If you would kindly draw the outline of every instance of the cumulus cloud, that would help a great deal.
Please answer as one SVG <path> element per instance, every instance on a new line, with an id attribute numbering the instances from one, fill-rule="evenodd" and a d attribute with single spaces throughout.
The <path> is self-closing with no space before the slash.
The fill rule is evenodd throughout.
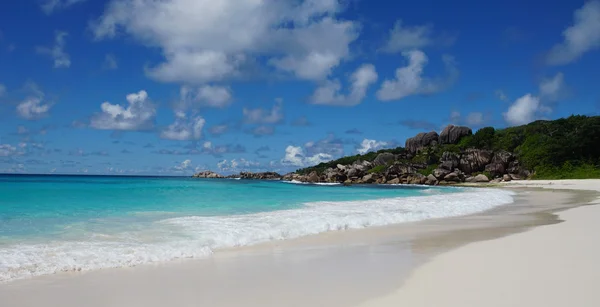
<path id="1" fill-rule="evenodd" d="M 165 139 L 182 141 L 193 140 L 199 140 L 202 136 L 202 131 L 204 126 L 206 122 L 205 119 L 200 116 L 193 117 L 188 119 L 188 116 L 183 112 L 176 112 L 175 122 L 170 125 L 161 131 L 160 136 L 161 138 Z"/>
<path id="2" fill-rule="evenodd" d="M 59 10 L 65 9 L 75 4 L 80 3 L 81 3 L 88 0 L 44 0 L 46 1 L 42 1 L 41 6 L 40 6 L 43 12 L 49 15 Z"/>
<path id="3" fill-rule="evenodd" d="M 260 167 L 261 166 L 260 162 L 253 161 L 247 160 L 243 158 L 239 158 L 241 159 L 223 160 L 217 163 L 217 167 L 222 171 L 242 171 L 250 169 L 255 169 Z"/>
<path id="4" fill-rule="evenodd" d="M 574 12 L 574 24 L 563 31 L 564 41 L 554 46 L 549 53 L 546 60 L 549 65 L 562 65 L 571 63 L 582 57 L 584 53 L 600 48 L 600 1 L 595 0 L 586 2 L 582 7 Z"/>
<path id="5" fill-rule="evenodd" d="M 243 108 L 243 113 L 244 121 L 249 124 L 275 124 L 280 123 L 283 119 L 282 104 L 281 100 L 277 100 L 274 106 L 269 110 L 261 108 L 251 109 L 247 108 Z"/>
<path id="6" fill-rule="evenodd" d="M 341 61 L 350 55 L 349 46 L 357 37 L 359 27 L 355 22 L 342 20 L 336 16 L 343 9 L 338 0 L 270 1 L 240 0 L 223 0 L 218 2 L 207 0 L 112 0 L 106 7 L 102 16 L 92 22 L 91 27 L 96 39 L 112 38 L 122 33 L 132 36 L 145 45 L 161 48 L 165 62 L 147 68 L 147 74 L 154 79 L 165 82 L 176 82 L 201 84 L 242 76 L 256 57 L 264 58 L 275 69 L 286 72 L 303 79 L 318 80 L 325 78 Z"/>
<path id="7" fill-rule="evenodd" d="M 190 169 L 192 165 L 192 161 L 190 159 L 186 159 L 188 160 L 185 160 L 178 165 L 173 167 L 174 170 L 177 171 L 183 171 L 188 170 Z"/>
<path id="8" fill-rule="evenodd" d="M 369 152 L 376 151 L 388 145 L 388 143 L 386 142 L 367 139 L 364 139 L 357 149 L 358 154 L 365 154 Z"/>
<path id="9" fill-rule="evenodd" d="M 508 111 L 503 114 L 504 118 L 509 124 L 514 125 L 523 125 L 538 119 L 541 113 L 549 112 L 549 109 L 541 104 L 539 96 L 538 98 L 530 94 L 526 94 L 518 99 L 509 107 Z"/>
<path id="10" fill-rule="evenodd" d="M 231 89 L 228 87 L 205 85 L 195 88 L 187 86 L 183 86 L 180 91 L 181 98 L 184 104 L 184 105 L 193 107 L 194 105 L 210 107 L 221 108 L 231 105 L 232 97 Z"/>
<path id="11" fill-rule="evenodd" d="M 102 130 L 116 130 L 125 131 L 146 130 L 153 127 L 156 114 L 155 106 L 150 101 L 147 92 L 142 90 L 137 93 L 133 93 L 126 96 L 128 104 L 125 108 L 118 104 L 112 104 L 108 102 L 101 103 L 101 110 L 103 111 L 92 116 L 90 123 L 90 127 Z"/>
<path id="12" fill-rule="evenodd" d="M 28 83 L 25 87 L 30 94 L 23 100 L 17 104 L 16 109 L 18 115 L 23 118 L 29 120 L 36 120 L 48 116 L 50 110 L 53 104 L 45 102 L 45 95 L 38 86 L 34 83 Z"/>
<path id="13" fill-rule="evenodd" d="M 432 45 L 434 42 L 432 37 L 433 31 L 433 26 L 429 25 L 415 26 L 407 26 L 403 25 L 401 20 L 398 20 L 390 31 L 388 40 L 382 51 L 387 52 L 395 52 L 412 49 L 420 49 Z"/>
<path id="14" fill-rule="evenodd" d="M 102 68 L 108 70 L 113 70 L 118 69 L 118 63 L 115 55 L 113 54 L 106 54 L 105 57 Z"/>
<path id="15" fill-rule="evenodd" d="M 446 78 L 431 79 L 423 76 L 424 68 L 428 61 L 427 56 L 421 50 L 404 51 L 402 54 L 408 61 L 407 66 L 401 67 L 396 70 L 396 78 L 392 80 L 385 80 L 377 93 L 378 100 L 385 101 L 398 100 L 411 95 L 428 94 L 432 94 L 440 91 L 446 88 L 454 82 L 458 77 L 458 70 L 454 58 L 450 56 L 444 56 L 443 59 L 448 75 Z"/>
<path id="16" fill-rule="evenodd" d="M 332 155 L 324 153 L 317 153 L 311 156 L 310 155 L 306 155 L 302 147 L 292 146 L 291 145 L 286 148 L 284 158 L 281 159 L 281 164 L 288 166 L 293 166 L 302 167 L 312 165 L 316 165 L 320 163 L 329 161 L 333 159 Z"/>
<path id="17" fill-rule="evenodd" d="M 351 87 L 349 95 L 340 94 L 341 86 L 339 80 L 328 80 L 322 85 L 316 89 L 310 100 L 313 104 L 333 105 L 344 106 L 353 106 L 361 103 L 365 97 L 369 86 L 375 83 L 378 78 L 375 68 L 372 64 L 364 64 L 355 71 L 350 77 Z"/>
<path id="18" fill-rule="evenodd" d="M 69 54 L 66 53 L 64 49 L 65 49 L 67 32 L 57 31 L 55 33 L 55 39 L 54 46 L 50 47 L 37 47 L 37 51 L 42 54 L 46 54 L 52 57 L 54 61 L 54 68 L 67 68 L 71 66 L 71 62 Z"/>

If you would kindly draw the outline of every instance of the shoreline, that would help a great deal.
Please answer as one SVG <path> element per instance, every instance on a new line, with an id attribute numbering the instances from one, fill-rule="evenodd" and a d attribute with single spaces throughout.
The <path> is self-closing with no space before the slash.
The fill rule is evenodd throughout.
<path id="1" fill-rule="evenodd" d="M 7 297 L 10 306 L 37 306 L 43 302 L 54 302 L 61 306 L 80 306 L 84 301 L 87 306 L 164 306 L 176 298 L 175 305 L 184 306 L 200 300 L 212 306 L 280 306 L 282 302 L 289 306 L 300 306 L 326 304 L 333 306 L 350 306 L 392 293 L 409 277 L 412 270 L 443 253 L 474 241 L 492 240 L 523 232 L 535 226 L 560 223 L 552 212 L 575 206 L 569 203 L 589 201 L 596 193 L 560 191 L 554 192 L 518 188 L 514 206 L 504 206 L 475 215 L 329 233 L 289 240 L 273 242 L 221 251 L 208 259 L 195 259 L 178 261 L 171 263 L 79 273 L 64 273 L 13 282 L 0 286 L 0 298 Z M 239 301 L 233 300 L 215 286 L 229 284 L 233 279 L 237 285 L 233 291 L 239 295 Z M 531 204 L 544 194 L 549 199 L 562 204 Z M 274 290 L 284 293 L 271 300 L 264 301 Z M 113 293 L 113 298 L 100 297 L 99 293 Z M 300 296 L 299 292 L 311 294 L 310 298 Z M 90 297 L 98 297 L 97 301 L 90 304 Z M 38 295 L 31 297 L 32 290 Z M 205 276 L 198 276 L 201 271 Z"/>
<path id="2" fill-rule="evenodd" d="M 600 216 L 600 196 L 586 204 L 553 213 L 559 222 L 532 228 L 527 231 L 492 240 L 474 242 L 437 256 L 415 270 L 401 287 L 389 294 L 355 305 L 359 307 L 379 307 L 404 305 L 413 306 L 499 306 L 599 306 L 600 298 L 595 286 L 600 283 L 600 268 L 597 264 L 597 260 L 600 256 L 600 246 L 594 236 L 598 229 L 597 221 Z M 600 180 L 545 180 L 541 181 L 510 183 L 503 184 L 508 188 L 549 190 L 566 189 L 573 191 L 600 191 Z"/>

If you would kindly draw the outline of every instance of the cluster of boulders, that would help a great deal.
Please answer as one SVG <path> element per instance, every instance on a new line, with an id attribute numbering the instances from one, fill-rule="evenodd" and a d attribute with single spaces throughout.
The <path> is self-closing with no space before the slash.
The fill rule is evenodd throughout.
<path id="1" fill-rule="evenodd" d="M 263 180 L 281 180 L 282 176 L 279 174 L 275 172 L 260 172 L 256 173 L 250 172 L 242 172 L 238 174 L 240 175 L 232 175 L 227 177 L 232 178 L 248 179 Z"/>
<path id="2" fill-rule="evenodd" d="M 529 171 L 522 168 L 519 163 L 514 154 L 504 151 L 493 152 L 493 151 L 481 149 L 467 149 L 461 153 L 444 152 L 440 159 L 440 163 L 436 169 L 431 173 L 440 183 L 471 182 L 488 182 L 491 180 L 495 182 L 517 180 L 526 178 L 530 175 Z"/>
<path id="3" fill-rule="evenodd" d="M 203 171 L 198 173 L 197 172 L 194 176 L 193 174 L 193 178 L 225 178 L 225 177 L 217 173 L 210 171 Z"/>
<path id="4" fill-rule="evenodd" d="M 435 132 L 421 133 L 412 138 L 407 139 L 405 146 L 406 151 L 398 154 L 387 152 L 378 154 L 373 161 L 366 161 L 358 160 L 349 165 L 339 164 L 335 167 L 329 168 L 321 172 L 313 171 L 307 174 L 291 173 L 282 176 L 278 173 L 270 172 L 257 173 L 243 172 L 238 175 L 231 175 L 226 178 L 297 181 L 312 183 L 326 182 L 331 183 L 358 184 L 424 184 L 428 185 L 451 184 L 466 182 L 481 183 L 517 180 L 529 177 L 530 173 L 522 167 L 514 154 L 506 151 L 495 151 L 473 148 L 457 152 L 445 151 L 439 158 L 439 152 L 442 145 L 451 144 L 458 144 L 463 137 L 472 135 L 472 131 L 469 127 L 449 125 L 439 135 Z M 193 176 L 197 178 L 225 178 L 220 175 L 206 170 Z M 423 171 L 431 164 L 439 164 L 431 173 Z M 427 153 L 438 151 L 437 155 L 432 156 Z M 426 159 L 415 159 L 419 157 Z"/>

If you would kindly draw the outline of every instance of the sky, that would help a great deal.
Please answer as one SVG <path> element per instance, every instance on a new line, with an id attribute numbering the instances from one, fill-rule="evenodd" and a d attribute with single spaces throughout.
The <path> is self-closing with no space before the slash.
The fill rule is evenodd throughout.
<path id="1" fill-rule="evenodd" d="M 556 0 L 457 1 L 310 0 L 24 0 L 2 2 L 0 12 L 0 173 L 143 175 L 190 175 L 197 171 L 211 170 L 226 174 L 244 171 L 276 171 L 282 173 L 344 156 L 404 145 L 406 139 L 422 131 L 440 131 L 448 124 L 499 128 L 525 124 L 538 119 L 556 119 L 574 114 L 593 115 L 600 114 L 600 1 Z"/>

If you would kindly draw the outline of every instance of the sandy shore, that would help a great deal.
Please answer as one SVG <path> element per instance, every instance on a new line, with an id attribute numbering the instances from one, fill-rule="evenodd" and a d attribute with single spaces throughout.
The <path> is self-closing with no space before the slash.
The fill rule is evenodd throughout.
<path id="1" fill-rule="evenodd" d="M 393 294 L 365 302 L 362 306 L 376 307 L 381 306 L 537 306 L 600 306 L 600 292 L 596 289 L 600 282 L 600 242 L 596 236 L 600 231 L 600 206 L 584 206 L 558 213 L 564 223 L 539 227 L 527 232 L 489 241 L 473 243 L 439 256 L 415 271 L 405 284 Z M 562 180 L 554 181 L 515 182 L 505 185 L 515 187 L 537 187 L 549 189 L 600 190 L 600 180 Z"/>
<path id="2" fill-rule="evenodd" d="M 476 215 L 352 231 L 338 232 L 218 252 L 212 258 L 83 273 L 67 273 L 22 280 L 0 285 L 0 305 L 10 307 L 42 306 L 47 307 L 85 307 L 235 306 L 397 306 L 405 302 L 410 306 L 468 306 L 477 302 L 477 306 L 492 306 L 499 301 L 504 306 L 520 306 L 516 302 L 529 306 L 542 306 L 528 297 L 543 301 L 536 290 L 554 289 L 546 296 L 559 295 L 555 288 L 560 288 L 564 297 L 578 295 L 586 299 L 588 289 L 598 284 L 598 272 L 589 261 L 598 257 L 593 235 L 598 231 L 593 224 L 600 216 L 595 207 L 586 207 L 560 214 L 567 222 L 562 224 L 553 212 L 588 202 L 596 197 L 597 193 L 534 189 L 518 187 L 514 204 Z M 586 182 L 574 185 L 581 188 L 600 183 Z M 525 231 L 539 225 L 548 225 L 529 231 Z"/>

